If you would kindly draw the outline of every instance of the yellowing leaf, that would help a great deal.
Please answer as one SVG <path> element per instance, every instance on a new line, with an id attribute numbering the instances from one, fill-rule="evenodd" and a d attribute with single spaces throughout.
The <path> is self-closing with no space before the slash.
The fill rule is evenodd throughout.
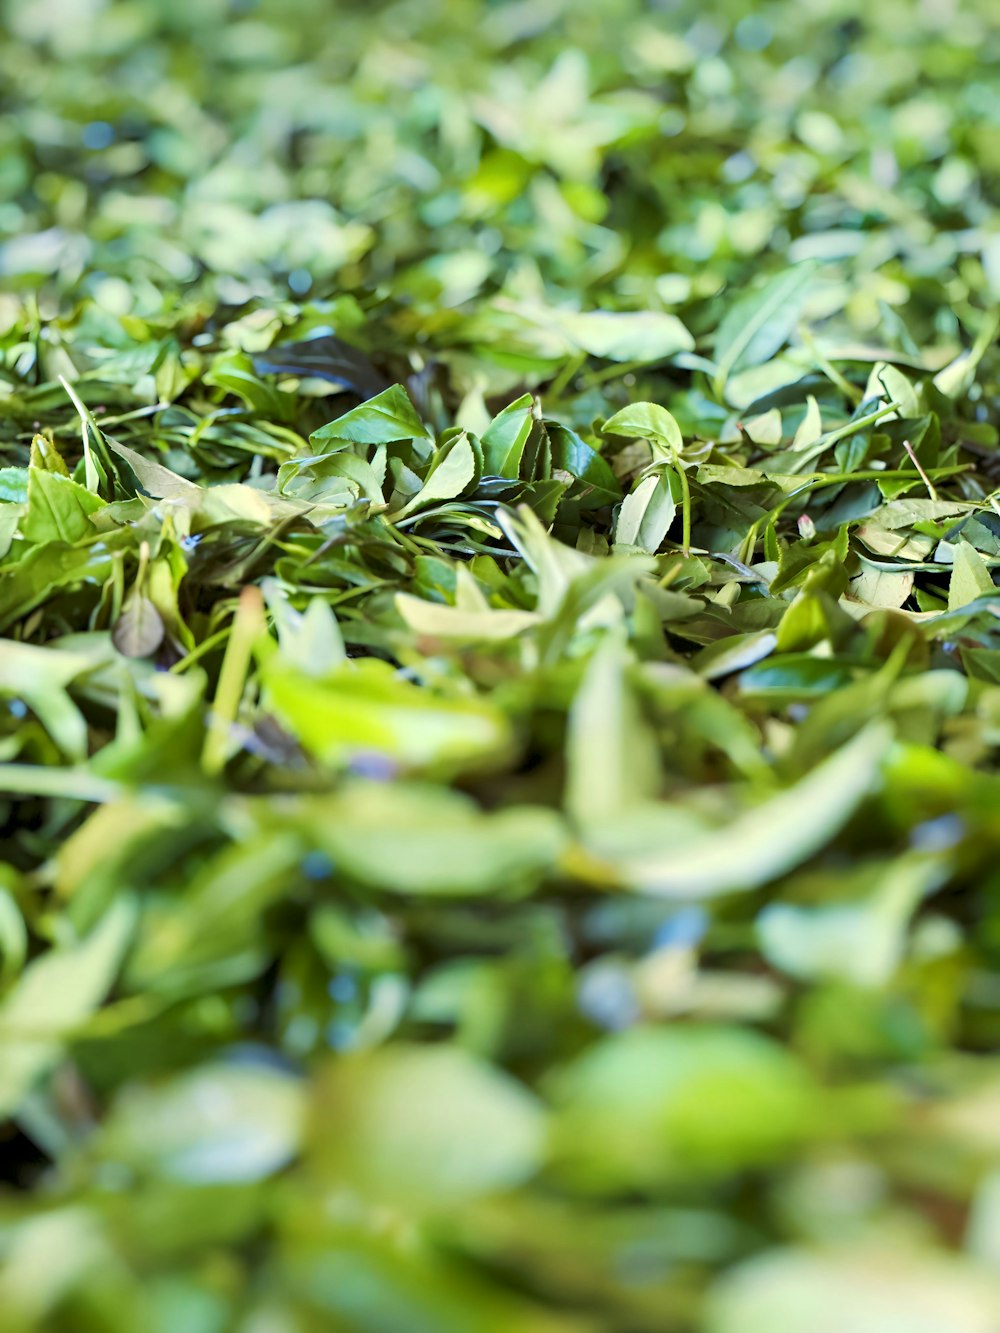
<path id="1" fill-rule="evenodd" d="M 467 610 L 454 606 L 426 601 L 405 593 L 396 595 L 396 607 L 409 627 L 420 634 L 457 641 L 476 642 L 505 641 L 541 622 L 541 618 L 536 612 L 502 609 Z"/>
<path id="2" fill-rule="evenodd" d="M 263 674 L 270 706 L 306 749 L 328 764 L 341 765 L 359 757 L 380 755 L 405 767 L 460 766 L 486 761 L 505 752 L 511 740 L 508 719 L 489 704 L 462 698 L 441 698 L 399 677 L 387 664 L 374 659 L 346 663 L 318 679 L 286 665 L 278 655 L 268 660 Z"/>

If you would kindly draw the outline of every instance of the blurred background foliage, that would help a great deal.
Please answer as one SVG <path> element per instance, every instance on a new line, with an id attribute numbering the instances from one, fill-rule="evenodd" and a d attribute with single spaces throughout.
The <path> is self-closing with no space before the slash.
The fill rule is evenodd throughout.
<path id="1" fill-rule="evenodd" d="M 1000 297 L 1000 233 L 993 213 L 1000 170 L 996 76 L 1000 42 L 988 0 L 903 0 L 866 9 L 851 0 L 698 6 L 603 0 L 494 4 L 460 0 L 365 5 L 282 2 L 7 0 L 0 66 L 4 99 L 0 227 L 9 234 L 2 267 L 8 291 L 52 281 L 114 313 L 155 314 L 197 279 L 206 300 L 236 304 L 262 297 L 328 298 L 346 292 L 400 307 L 399 328 L 422 339 L 456 341 L 470 300 L 496 297 L 691 313 L 696 332 L 713 324 L 713 297 L 763 269 L 815 256 L 828 264 L 815 311 L 840 312 L 853 334 L 870 334 L 883 324 L 882 307 L 905 308 L 919 345 L 954 337 L 971 298 Z"/>
<path id="2" fill-rule="evenodd" d="M 59 790 L 12 835 L 0 876 L 0 1169 L 0 1328 L 11 1333 L 225 1333 L 994 1333 L 1000 1325 L 1000 1075 L 998 1034 L 995 783 L 961 767 L 997 745 L 993 699 L 944 757 L 916 741 L 900 763 L 863 853 L 793 879 L 783 916 L 589 892 L 555 874 L 559 833 L 529 808 L 539 785 L 522 773 L 502 825 L 420 785 L 359 784 L 288 806 L 190 777 L 200 741 L 191 675 L 123 675 L 88 644 L 64 642 L 52 677 L 4 641 L 0 663 L 44 719 L 24 744 L 39 766 L 80 758 L 71 710 L 37 700 L 89 672 L 82 707 L 102 721 L 112 755 L 83 798 L 120 779 L 137 787 L 80 824 L 76 794 Z M 769 362 L 719 403 L 683 390 L 731 306 L 756 279 L 811 259 L 820 266 L 796 316 L 822 329 L 822 347 L 882 349 L 923 374 L 947 365 L 1000 299 L 1000 32 L 990 0 L 645 4 L 635 0 L 410 0 L 362 5 L 298 0 L 5 0 L 0 48 L 0 327 L 4 463 L 24 462 L 36 417 L 66 435 L 77 417 L 54 381 L 88 375 L 105 412 L 141 413 L 117 433 L 136 448 L 153 407 L 155 446 L 183 476 L 231 481 L 288 458 L 337 408 L 306 403 L 250 372 L 244 355 L 334 329 L 405 372 L 427 418 L 481 426 L 494 402 L 564 374 L 564 418 L 580 426 L 632 399 L 651 330 L 662 342 L 678 416 L 720 426 L 791 372 Z M 685 819 L 718 815 L 717 776 L 759 777 L 736 719 L 653 671 L 641 685 L 680 784 L 705 785 Z M 484 659 L 458 652 L 431 666 L 449 686 L 466 670 L 553 752 L 581 678 L 580 661 L 551 669 L 546 700 Z M 596 309 L 663 316 L 583 383 L 572 377 L 605 336 L 575 317 Z M 957 852 L 959 890 L 900 943 L 917 902 L 951 875 L 957 808 L 978 839 L 976 858 Z M 478 901 L 420 896 L 457 848 L 479 869 Z M 422 595 L 456 581 L 427 551 L 403 570 Z M 962 425 L 994 447 L 991 405 L 972 395 Z M 142 784 L 165 771 L 190 784 L 182 802 Z M 12 582 L 3 622 L 38 627 Z M 390 580 L 382 567 L 350 574 L 365 597 Z M 129 727 L 152 699 L 160 712 L 136 748 Z M 514 579 L 498 587 L 515 614 L 531 601 Z M 53 634 L 81 630 L 72 603 L 54 614 Z M 985 889 L 973 912 L 961 891 L 963 870 Z M 449 829 L 448 851 L 420 842 L 426 829 Z M 183 533 L 157 570 L 171 585 Z M 486 776 L 475 790 L 485 808 L 501 802 Z M 219 632 L 205 601 L 198 642 Z M 705 746 L 730 727 L 725 761 Z"/>

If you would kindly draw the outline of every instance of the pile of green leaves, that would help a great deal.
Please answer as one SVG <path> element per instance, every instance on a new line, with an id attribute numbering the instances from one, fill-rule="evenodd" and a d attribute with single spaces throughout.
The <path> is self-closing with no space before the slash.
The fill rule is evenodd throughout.
<path id="1" fill-rule="evenodd" d="M 822 3 L 651 7 L 636 0 L 366 4 L 7 0 L 0 69 L 0 832 L 0 1319 L 5 1333 L 320 1333 L 992 1333 L 1000 1323 L 1000 993 L 1000 626 L 998 76 L 1000 44 L 987 3 Z"/>

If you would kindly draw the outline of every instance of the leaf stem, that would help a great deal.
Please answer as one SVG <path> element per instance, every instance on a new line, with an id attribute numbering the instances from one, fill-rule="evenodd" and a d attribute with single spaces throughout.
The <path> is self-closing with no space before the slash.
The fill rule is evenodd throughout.
<path id="1" fill-rule="evenodd" d="M 86 488 L 93 493 L 98 493 L 100 488 L 100 473 L 94 459 L 89 432 L 93 430 L 95 447 L 99 447 L 101 437 L 100 430 L 93 415 L 80 398 L 68 380 L 60 374 L 59 382 L 70 399 L 80 418 L 81 426 L 81 436 L 84 459 Z"/>
<path id="2" fill-rule="evenodd" d="M 548 388 L 546 395 L 557 401 L 586 361 L 586 355 L 582 353 L 577 353 L 568 360 Z"/>
<path id="3" fill-rule="evenodd" d="M 10 795 L 72 799 L 99 804 L 117 799 L 125 789 L 118 782 L 96 775 L 83 768 L 24 764 L 20 763 L 0 763 L 0 791 Z"/>
<path id="4" fill-rule="evenodd" d="M 811 331 L 805 326 L 800 326 L 798 331 L 800 339 L 805 347 L 813 357 L 817 365 L 836 387 L 855 405 L 859 405 L 863 400 L 864 395 L 862 390 L 848 381 L 821 352 L 812 335 Z"/>
<path id="5" fill-rule="evenodd" d="M 816 444 L 801 452 L 797 461 L 802 463 L 813 462 L 835 444 L 878 422 L 898 410 L 900 404 L 893 401 L 860 418 L 855 419 L 823 436 Z"/>
<path id="6" fill-rule="evenodd" d="M 938 501 L 938 495 L 936 490 L 920 462 L 909 440 L 904 440 L 903 443 L 904 448 L 924 482 L 931 500 Z"/>
<path id="7" fill-rule="evenodd" d="M 685 556 L 690 554 L 691 540 L 691 517 L 692 503 L 689 483 L 684 466 L 678 461 L 677 468 L 682 494 L 682 549 Z"/>
<path id="8" fill-rule="evenodd" d="M 912 480 L 920 479 L 921 473 L 899 469 L 868 470 L 845 473 L 816 473 L 794 490 L 785 495 L 770 513 L 765 530 L 774 528 L 777 520 L 786 508 L 794 501 L 812 490 L 831 485 L 841 485 L 859 481 Z M 934 469 L 924 476 L 948 477 L 968 470 L 967 465 L 953 465 Z"/>

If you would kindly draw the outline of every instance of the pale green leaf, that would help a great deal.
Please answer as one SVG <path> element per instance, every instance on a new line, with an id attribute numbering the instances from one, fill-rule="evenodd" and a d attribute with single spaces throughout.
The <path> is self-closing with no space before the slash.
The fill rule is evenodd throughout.
<path id="1" fill-rule="evenodd" d="M 577 314 L 558 312 L 553 319 L 572 342 L 591 355 L 612 361 L 650 363 L 672 357 L 679 352 L 694 350 L 694 338 L 675 315 L 655 311 L 623 312 L 596 311 Z"/>
<path id="2" fill-rule="evenodd" d="M 719 1282 L 708 1303 L 706 1333 L 875 1333 L 993 1333 L 1000 1323 L 1000 1280 L 959 1256 L 913 1244 L 903 1247 L 890 1236 L 884 1242 L 831 1249 L 774 1249 L 735 1268 Z"/>
<path id="3" fill-rule="evenodd" d="M 806 449 L 813 445 L 822 437 L 823 431 L 821 414 L 817 400 L 812 394 L 807 396 L 807 410 L 794 435 L 791 447 L 793 450 Z"/>
<path id="4" fill-rule="evenodd" d="M 609 820 L 655 794 L 659 779 L 659 756 L 628 678 L 628 654 L 616 634 L 609 633 L 593 655 L 570 709 L 567 755 L 566 809 L 580 828 L 601 820 Z"/>
<path id="5" fill-rule="evenodd" d="M 365 884 L 395 893 L 443 896 L 474 896 L 507 891 L 525 882 L 531 884 L 556 864 L 568 837 L 562 819 L 553 811 L 538 807 L 513 805 L 493 813 L 480 812 L 467 797 L 445 788 L 404 784 L 355 783 L 334 798 L 305 801 L 300 811 L 310 834 L 347 875 Z"/>
<path id="6" fill-rule="evenodd" d="M 312 1118 L 312 1168 L 342 1191 L 351 1188 L 365 1201 L 418 1212 L 437 1211 L 519 1185 L 537 1171 L 545 1155 L 545 1118 L 541 1105 L 532 1094 L 509 1075 L 454 1046 L 412 1046 L 397 1044 L 394 1048 L 349 1056 L 328 1065 L 321 1075 Z"/>
<path id="7" fill-rule="evenodd" d="M 881 724 L 867 728 L 793 786 L 735 818 L 727 827 L 641 857 L 624 857 L 619 869 L 623 878 L 638 890 L 663 896 L 698 897 L 756 888 L 794 869 L 822 849 L 840 829 L 873 787 L 891 742 L 891 733 Z"/>
<path id="8" fill-rule="evenodd" d="M 258 1181 L 280 1170 L 298 1153 L 304 1129 L 305 1092 L 302 1080 L 287 1070 L 260 1064 L 212 1064 L 196 1067 L 162 1083 L 125 1088 L 100 1133 L 100 1155 L 137 1172 L 195 1185 Z"/>
<path id="9" fill-rule="evenodd" d="M 654 555 L 663 542 L 675 516 L 677 507 L 669 473 L 662 472 L 645 477 L 622 502 L 615 524 L 615 547 L 634 547 Z"/>
<path id="10" fill-rule="evenodd" d="M 634 437 L 658 442 L 674 453 L 680 453 L 683 448 L 683 441 L 679 427 L 675 419 L 668 411 L 657 404 L 646 402 L 638 402 L 622 409 L 605 422 L 603 429 L 606 434 Z"/>
<path id="11" fill-rule="evenodd" d="M 957 610 L 983 596 L 995 596 L 1000 595 L 988 568 L 980 555 L 969 542 L 962 540 L 955 545 L 952 571 L 949 583 L 948 598 L 948 610 Z"/>
<path id="12" fill-rule="evenodd" d="M 0 1120 L 14 1114 L 35 1083 L 57 1063 L 67 1042 L 104 999 L 117 976 L 135 922 L 134 903 L 128 895 L 120 894 L 96 927 L 81 942 L 51 949 L 26 967 L 16 984 L 0 1004 Z"/>
<path id="13" fill-rule="evenodd" d="M 763 363 L 780 350 L 796 326 L 816 267 L 810 263 L 804 263 L 787 269 L 771 278 L 762 286 L 739 297 L 730 307 L 719 325 L 715 340 L 714 355 L 717 368 L 714 385 L 717 394 L 721 394 L 730 375 L 741 369 Z"/>
<path id="14" fill-rule="evenodd" d="M 840 979 L 863 987 L 878 987 L 890 982 L 902 960 L 905 948 L 905 932 L 912 914 L 930 891 L 939 887 L 949 868 L 938 858 L 912 854 L 881 866 L 868 895 L 857 901 L 838 902 L 812 907 L 780 902 L 767 905 L 757 922 L 763 955 L 774 966 L 801 980 Z"/>
<path id="15" fill-rule="evenodd" d="M 541 622 L 541 617 L 535 612 L 501 609 L 468 610 L 445 604 L 431 602 L 400 592 L 395 599 L 397 609 L 409 627 L 418 634 L 450 640 L 472 642 L 504 642 Z"/>

